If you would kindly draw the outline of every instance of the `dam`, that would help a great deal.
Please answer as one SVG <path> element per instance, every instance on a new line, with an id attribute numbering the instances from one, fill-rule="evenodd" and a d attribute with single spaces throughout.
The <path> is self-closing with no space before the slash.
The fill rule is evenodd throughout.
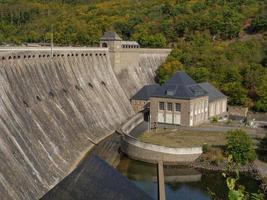
<path id="1" fill-rule="evenodd" d="M 52 49 L 41 47 L 5 47 L 0 49 L 0 158 L 1 162 L 0 169 L 0 189 L 1 199 L 7 200 L 38 199 L 52 188 L 73 170 L 81 158 L 98 143 L 110 135 L 124 122 L 134 114 L 129 99 L 142 85 L 154 82 L 155 71 L 165 60 L 171 49 L 116 49 L 107 47 L 93 48 L 56 47 Z"/>

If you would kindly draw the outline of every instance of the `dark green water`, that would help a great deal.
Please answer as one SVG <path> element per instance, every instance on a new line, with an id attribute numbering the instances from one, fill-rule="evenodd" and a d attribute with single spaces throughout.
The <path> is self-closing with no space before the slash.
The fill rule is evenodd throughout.
<path id="1" fill-rule="evenodd" d="M 216 194 L 216 199 L 227 199 L 227 189 L 224 178 L 220 172 L 200 171 L 191 168 L 179 166 L 164 168 L 165 177 L 165 181 L 166 199 L 171 200 L 211 200 L 211 193 Z M 117 168 L 120 172 L 129 178 L 130 180 L 147 193 L 154 199 L 157 199 L 157 176 L 156 165 L 149 164 L 137 161 L 133 161 L 125 157 L 121 159 L 121 161 Z M 247 191 L 252 192 L 257 192 L 259 184 L 259 182 L 247 176 L 242 175 L 239 181 L 239 183 L 245 186 Z"/>

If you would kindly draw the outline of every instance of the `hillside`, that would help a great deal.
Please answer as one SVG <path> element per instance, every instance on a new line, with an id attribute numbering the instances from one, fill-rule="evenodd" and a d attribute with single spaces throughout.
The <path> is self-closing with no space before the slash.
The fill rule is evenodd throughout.
<path id="1" fill-rule="evenodd" d="M 267 44 L 266 40 L 267 22 L 266 0 L 233 0 L 229 1 L 215 0 L 120 0 L 81 0 L 77 1 L 71 0 L 5 0 L 0 2 L 0 44 L 18 44 L 36 42 L 50 42 L 52 31 L 54 36 L 54 42 L 58 45 L 85 46 L 94 46 L 98 45 L 100 37 L 104 31 L 113 30 L 117 32 L 125 39 L 138 41 L 142 47 L 173 47 L 174 49 L 167 62 L 160 67 L 157 72 L 157 81 L 162 83 L 178 70 L 185 70 L 194 78 L 199 81 L 210 81 L 228 95 L 230 104 L 235 105 L 247 105 L 257 111 L 267 111 Z"/>

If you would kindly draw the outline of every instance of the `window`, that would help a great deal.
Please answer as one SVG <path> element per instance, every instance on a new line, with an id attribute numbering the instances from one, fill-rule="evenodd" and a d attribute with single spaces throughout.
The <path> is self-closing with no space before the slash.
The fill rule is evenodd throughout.
<path id="1" fill-rule="evenodd" d="M 167 109 L 168 111 L 172 111 L 173 109 L 173 104 L 169 102 L 167 104 Z"/>
<path id="2" fill-rule="evenodd" d="M 164 102 L 159 102 L 159 109 L 161 110 L 165 110 L 165 107 L 164 109 L 165 105 Z"/>
<path id="3" fill-rule="evenodd" d="M 107 47 L 108 47 L 107 43 L 102 43 L 102 47 L 106 48 Z"/>
<path id="4" fill-rule="evenodd" d="M 181 104 L 180 103 L 176 103 L 175 106 L 175 110 L 178 112 L 182 111 L 181 110 Z"/>
<path id="5" fill-rule="evenodd" d="M 208 103 L 209 102 L 205 101 L 205 112 L 209 111 L 208 110 Z"/>

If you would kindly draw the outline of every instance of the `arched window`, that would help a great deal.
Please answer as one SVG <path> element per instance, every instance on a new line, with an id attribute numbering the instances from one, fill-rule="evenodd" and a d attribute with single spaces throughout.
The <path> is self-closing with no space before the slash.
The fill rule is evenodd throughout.
<path id="1" fill-rule="evenodd" d="M 108 47 L 107 43 L 102 43 L 102 47 L 106 48 L 107 47 Z"/>

